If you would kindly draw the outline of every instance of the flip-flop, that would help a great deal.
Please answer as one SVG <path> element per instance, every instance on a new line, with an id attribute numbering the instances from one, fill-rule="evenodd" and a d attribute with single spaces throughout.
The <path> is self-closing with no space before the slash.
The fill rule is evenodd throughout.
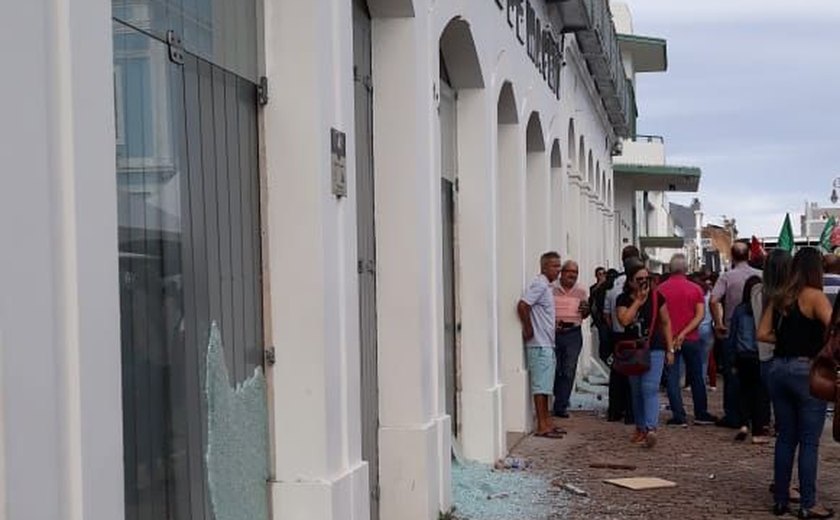
<path id="1" fill-rule="evenodd" d="M 559 432 L 555 430 L 552 430 L 547 432 L 541 433 L 535 433 L 534 436 L 539 437 L 553 439 L 564 439 L 564 434 Z"/>
<path id="2" fill-rule="evenodd" d="M 566 430 L 560 427 L 554 427 L 552 431 L 556 433 L 564 435 L 568 433 Z"/>

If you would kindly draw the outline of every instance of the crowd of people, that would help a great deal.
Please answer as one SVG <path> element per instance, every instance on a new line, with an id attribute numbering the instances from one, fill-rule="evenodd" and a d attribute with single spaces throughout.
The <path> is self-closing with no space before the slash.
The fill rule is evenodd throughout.
<path id="1" fill-rule="evenodd" d="M 589 316 L 596 333 L 599 356 L 610 369 L 608 419 L 636 426 L 630 443 L 654 449 L 660 434 L 660 389 L 665 389 L 671 415 L 665 424 L 670 427 L 715 426 L 735 429 L 734 441 L 767 444 L 775 437 L 774 473 L 771 487 L 775 515 L 785 515 L 798 503 L 799 518 L 832 518 L 834 511 L 816 503 L 818 452 L 827 412 L 827 403 L 812 396 L 809 390 L 810 367 L 832 330 L 840 329 L 840 257 L 803 247 L 793 256 L 780 248 L 765 254 L 751 254 L 748 243 L 736 242 L 731 249 L 731 269 L 719 274 L 708 271 L 690 273 L 686 256 L 674 254 L 664 276 L 651 272 L 637 247 L 629 246 L 622 251 L 623 272 L 597 268 L 595 284 L 587 290 L 578 283 L 579 267 L 573 260 L 563 261 L 555 251 L 541 256 L 541 272 L 529 285 L 518 305 L 537 420 L 535 436 L 560 439 L 565 432 L 550 417 L 567 418 L 583 340 L 583 323 Z M 723 418 L 709 413 L 709 388 L 716 389 L 719 374 L 722 378 Z M 690 418 L 683 403 L 683 386 L 691 389 L 693 413 Z M 791 483 L 795 459 L 798 464 L 798 486 Z"/>

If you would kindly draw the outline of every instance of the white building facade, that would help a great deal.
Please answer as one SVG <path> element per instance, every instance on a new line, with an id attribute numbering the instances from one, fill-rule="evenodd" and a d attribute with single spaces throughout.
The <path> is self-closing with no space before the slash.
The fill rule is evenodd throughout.
<path id="1" fill-rule="evenodd" d="M 213 446 L 217 425 L 266 430 L 265 494 L 272 520 L 384 519 L 432 520 L 452 507 L 450 468 L 453 441 L 467 459 L 490 463 L 506 454 L 508 434 L 527 434 L 532 425 L 528 380 L 515 306 L 526 283 L 538 272 L 539 254 L 553 249 L 581 264 L 581 283 L 590 283 L 595 266 L 615 266 L 622 232 L 615 218 L 612 154 L 618 141 L 633 133 L 635 109 L 608 6 L 599 0 L 553 2 L 518 0 L 266 0 L 254 3 L 165 1 L 33 0 L 3 14 L 0 31 L 31 46 L 2 54 L 7 69 L 28 80 L 5 83 L 6 116 L 0 124 L 6 166 L 20 175 L 3 175 L 0 234 L 12 246 L 1 258 L 0 343 L 0 519 L 156 520 L 222 518 L 218 481 L 212 456 L 240 456 L 236 442 Z M 244 389 L 266 373 L 267 403 L 245 403 L 258 419 L 242 425 L 216 405 L 206 383 L 211 324 L 219 325 L 230 381 Z M 593 363 L 588 339 L 580 371 Z"/>
<path id="2" fill-rule="evenodd" d="M 676 232 L 667 196 L 668 192 L 698 192 L 701 173 L 700 168 L 670 165 L 666 162 L 665 138 L 654 135 L 640 135 L 634 132 L 632 136 L 623 140 L 620 153 L 614 159 L 615 193 L 614 200 L 618 241 L 623 245 L 636 245 L 648 256 L 650 269 L 661 272 L 673 253 L 679 251 L 686 252 L 685 239 Z M 637 74 L 666 72 L 667 68 L 667 42 L 663 39 L 635 34 L 631 12 L 625 2 L 610 2 L 621 48 L 625 73 L 634 86 Z"/>

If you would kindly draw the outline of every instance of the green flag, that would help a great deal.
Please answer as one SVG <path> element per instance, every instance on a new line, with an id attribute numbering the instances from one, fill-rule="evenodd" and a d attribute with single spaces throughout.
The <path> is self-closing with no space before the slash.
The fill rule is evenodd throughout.
<path id="1" fill-rule="evenodd" d="M 832 251 L 831 238 L 832 233 L 837 223 L 836 218 L 832 215 L 827 221 L 823 230 L 821 234 L 820 240 L 820 244 L 825 251 L 828 252 Z"/>
<path id="2" fill-rule="evenodd" d="M 779 248 L 789 252 L 793 252 L 794 246 L 794 239 L 792 227 L 789 214 L 787 214 L 779 236 L 778 245 Z"/>

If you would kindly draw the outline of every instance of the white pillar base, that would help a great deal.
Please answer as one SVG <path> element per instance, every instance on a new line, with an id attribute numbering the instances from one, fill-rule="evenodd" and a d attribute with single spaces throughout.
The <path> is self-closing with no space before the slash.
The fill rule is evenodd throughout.
<path id="1" fill-rule="evenodd" d="M 504 455 L 505 449 L 505 438 L 501 427 L 502 385 L 498 385 L 483 390 L 473 391 L 465 391 L 461 393 L 464 427 L 461 434 L 462 438 L 463 454 L 466 459 L 487 463 L 493 463 Z"/>
<path id="2" fill-rule="evenodd" d="M 285 520 L 367 520 L 370 516 L 369 490 L 368 477 L 368 464 L 363 462 L 350 471 L 330 480 L 287 482 L 271 482 L 270 487 L 273 517 Z"/>
<path id="3" fill-rule="evenodd" d="M 448 511 L 452 504 L 449 476 L 451 472 L 451 420 L 447 415 L 426 424 L 402 428 L 391 427 L 381 428 L 379 432 L 380 452 L 380 481 L 381 495 L 380 510 L 382 519 L 425 520 L 436 518 L 441 511 Z M 444 488 L 448 496 L 442 496 Z"/>
<path id="4" fill-rule="evenodd" d="M 528 433 L 532 430 L 533 418 L 530 389 L 529 374 L 527 370 L 519 368 L 508 372 L 505 376 L 506 384 L 503 391 L 504 423 L 505 432 L 522 433 Z"/>

